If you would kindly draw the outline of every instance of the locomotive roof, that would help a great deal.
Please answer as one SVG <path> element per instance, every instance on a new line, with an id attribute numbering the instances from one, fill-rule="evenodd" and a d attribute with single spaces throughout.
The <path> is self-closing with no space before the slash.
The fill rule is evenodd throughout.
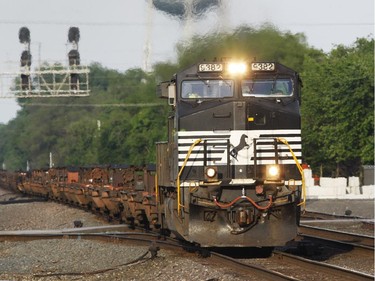
<path id="1" fill-rule="evenodd" d="M 203 62 L 196 63 L 192 65 L 177 73 L 177 78 L 186 78 L 190 77 L 192 78 L 201 77 L 224 76 L 228 75 L 228 72 L 226 72 L 226 66 L 231 62 L 210 61 L 201 61 Z M 291 75 L 293 76 L 297 74 L 296 71 L 278 62 L 264 61 L 260 62 L 242 62 L 246 64 L 249 70 L 244 76 L 245 77 L 252 76 L 253 74 L 262 75 L 262 74 L 267 75 Z M 214 70 L 205 70 L 202 66 L 209 68 L 211 67 Z M 260 66 L 258 69 L 254 69 L 254 65 Z M 271 66 L 273 68 L 266 69 L 267 66 Z"/>

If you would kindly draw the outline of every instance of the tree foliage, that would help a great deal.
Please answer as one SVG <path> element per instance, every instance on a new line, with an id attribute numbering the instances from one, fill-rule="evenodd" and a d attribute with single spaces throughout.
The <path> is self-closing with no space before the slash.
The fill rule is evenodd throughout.
<path id="1" fill-rule="evenodd" d="M 179 67 L 185 67 L 204 59 L 209 60 L 227 58 L 240 60 L 277 61 L 289 66 L 297 71 L 301 71 L 305 53 L 309 50 L 305 37 L 302 33 L 294 34 L 289 32 L 283 33 L 272 26 L 267 24 L 258 29 L 247 26 L 242 26 L 238 28 L 232 33 L 220 33 L 208 36 L 196 37 L 187 45 L 182 43 L 177 46 Z"/>
<path id="2" fill-rule="evenodd" d="M 156 82 L 153 74 L 147 74 L 139 69 L 130 69 L 124 73 L 104 68 L 98 64 L 94 64 L 90 66 L 91 84 L 91 95 L 87 97 L 53 98 L 43 98 L 36 100 L 19 100 L 22 110 L 18 113 L 17 118 L 4 125 L 0 125 L 0 161 L 6 164 L 7 169 L 25 169 L 27 161 L 31 168 L 43 168 L 49 166 L 49 153 L 53 153 L 53 161 L 55 166 L 82 165 L 120 163 L 145 164 L 155 161 L 155 152 L 153 148 L 155 142 L 166 138 L 166 118 L 168 106 L 156 97 Z M 145 127 L 140 128 L 140 124 Z M 145 151 L 141 150 L 147 147 Z"/>
<path id="3" fill-rule="evenodd" d="M 357 40 L 352 47 L 337 46 L 330 54 L 323 54 L 314 57 L 306 56 L 304 70 L 302 75 L 304 83 L 302 114 L 303 120 L 303 134 L 304 154 L 307 161 L 316 169 L 321 166 L 325 172 L 334 171 L 336 176 L 343 175 L 358 175 L 361 164 L 374 164 L 374 41 L 363 38 Z"/>

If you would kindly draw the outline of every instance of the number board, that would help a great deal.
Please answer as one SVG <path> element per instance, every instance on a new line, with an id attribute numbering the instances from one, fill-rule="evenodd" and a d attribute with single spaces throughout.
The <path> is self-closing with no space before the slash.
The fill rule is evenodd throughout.
<path id="1" fill-rule="evenodd" d="M 223 71 L 223 64 L 219 63 L 203 63 L 198 65 L 198 71 L 201 72 L 219 72 Z"/>
<path id="2" fill-rule="evenodd" d="M 275 63 L 252 63 L 251 66 L 252 71 L 275 71 Z"/>

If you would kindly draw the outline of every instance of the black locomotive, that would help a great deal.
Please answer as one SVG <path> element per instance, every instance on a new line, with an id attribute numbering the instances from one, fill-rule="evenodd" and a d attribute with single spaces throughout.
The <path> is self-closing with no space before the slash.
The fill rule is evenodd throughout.
<path id="1" fill-rule="evenodd" d="M 275 62 L 236 63 L 232 62 L 203 62 L 194 65 L 174 75 L 171 81 L 160 83 L 160 96 L 166 98 L 173 109 L 168 120 L 168 141 L 157 145 L 157 187 L 164 220 L 168 228 L 183 239 L 196 242 L 203 246 L 228 247 L 242 246 L 249 247 L 265 247 L 282 245 L 296 237 L 299 220 L 300 206 L 304 202 L 302 188 L 303 183 L 301 144 L 300 99 L 301 80 L 295 71 Z"/>

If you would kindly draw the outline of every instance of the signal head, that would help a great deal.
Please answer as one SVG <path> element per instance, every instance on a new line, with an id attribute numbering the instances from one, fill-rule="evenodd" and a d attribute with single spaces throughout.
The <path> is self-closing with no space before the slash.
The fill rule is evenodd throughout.
<path id="1" fill-rule="evenodd" d="M 21 61 L 20 59 L 21 65 L 22 67 L 27 66 L 29 66 L 30 68 L 31 64 L 32 56 L 30 52 L 26 50 L 22 52 L 21 57 Z"/>
<path id="2" fill-rule="evenodd" d="M 19 31 L 19 37 L 20 43 L 30 43 L 30 32 L 28 28 L 26 27 L 21 27 Z"/>
<path id="3" fill-rule="evenodd" d="M 68 35 L 68 39 L 70 43 L 74 43 L 72 42 L 78 43 L 80 38 L 80 32 L 78 27 L 70 27 L 69 30 Z"/>

